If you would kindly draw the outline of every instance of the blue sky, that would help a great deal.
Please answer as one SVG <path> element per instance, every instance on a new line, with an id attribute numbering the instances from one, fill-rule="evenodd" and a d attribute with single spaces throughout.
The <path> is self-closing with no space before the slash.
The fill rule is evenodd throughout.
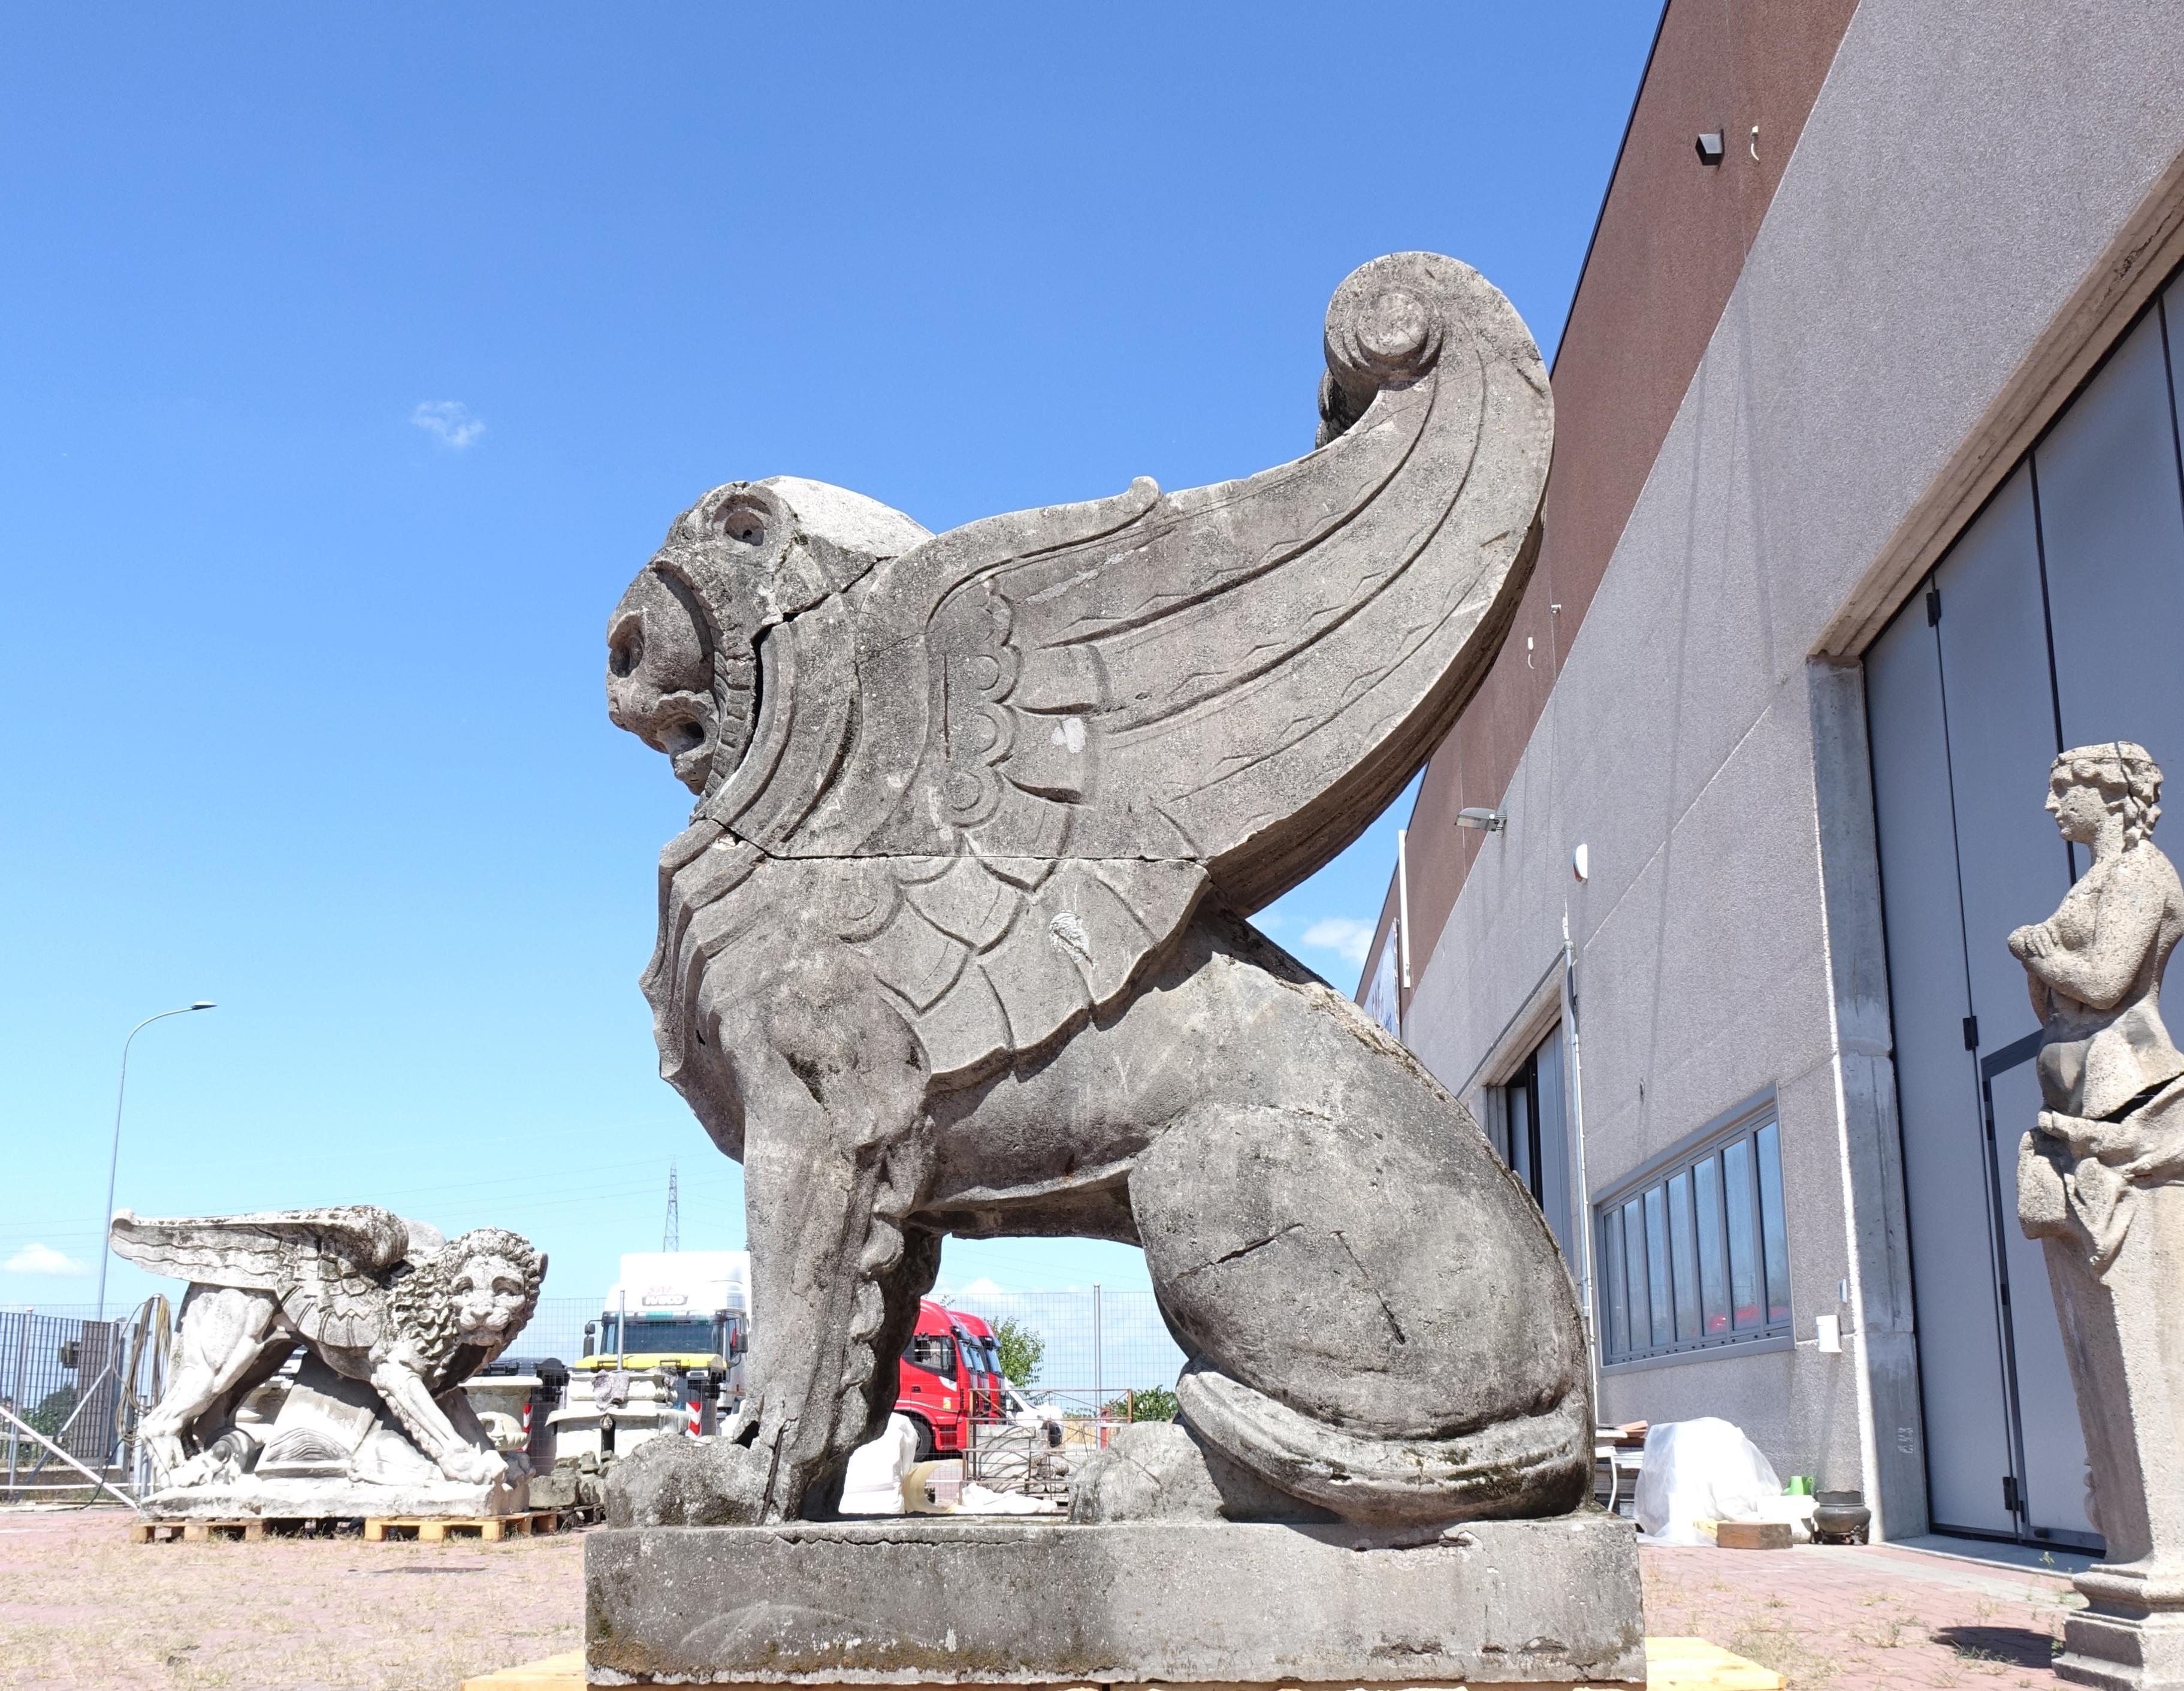
<path id="1" fill-rule="evenodd" d="M 657 1248 L 669 1160 L 680 1161 L 686 1247 L 741 1243 L 741 1183 L 659 1079 L 637 978 L 652 942 L 655 858 L 689 802 L 658 758 L 605 722 L 600 675 L 604 616 L 677 511 L 718 482 L 789 472 L 855 487 L 939 529 L 997 511 L 1115 492 L 1139 473 L 1178 488 L 1262 469 L 1309 449 L 1324 303 L 1350 268 L 1386 250 L 1435 248 L 1474 262 L 1511 296 L 1551 355 L 1652 36 L 1648 3 L 1044 7 L 14 8 L 0 39 L 0 621 L 14 636 L 0 677 L 0 1303 L 87 1303 L 92 1280 L 34 1265 L 96 1258 L 121 1035 L 146 1014 L 204 996 L 220 1009 L 159 1023 L 136 1041 L 117 1203 L 153 1214 L 377 1201 L 445 1226 L 515 1225 L 551 1251 L 550 1296 L 596 1296 L 623 1250 Z M 1381 897 L 1405 801 L 1262 922 L 1345 989 Z M 1145 1282 L 1134 1252 L 1044 1241 L 950 1246 L 944 1277 L 1018 1288 Z M 120 1264 L 109 1301 L 131 1303 L 155 1283 Z"/>

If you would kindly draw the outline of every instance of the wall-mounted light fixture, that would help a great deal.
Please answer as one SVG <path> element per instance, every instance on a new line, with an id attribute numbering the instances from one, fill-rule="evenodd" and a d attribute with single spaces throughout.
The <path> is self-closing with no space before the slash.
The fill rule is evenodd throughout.
<path id="1" fill-rule="evenodd" d="M 1580 842 L 1574 849 L 1571 861 L 1574 879 L 1581 884 L 1589 879 L 1590 867 L 1589 856 L 1589 845 Z"/>
<path id="2" fill-rule="evenodd" d="M 1697 157 L 1702 165 L 1710 167 L 1719 166 L 1723 161 L 1724 155 L 1724 135 L 1720 131 L 1698 133 L 1695 145 Z"/>
<path id="3" fill-rule="evenodd" d="M 1491 833 L 1502 830 L 1507 822 L 1506 814 L 1489 807 L 1472 806 L 1461 809 L 1456 818 L 1457 825 L 1461 828 Z"/>

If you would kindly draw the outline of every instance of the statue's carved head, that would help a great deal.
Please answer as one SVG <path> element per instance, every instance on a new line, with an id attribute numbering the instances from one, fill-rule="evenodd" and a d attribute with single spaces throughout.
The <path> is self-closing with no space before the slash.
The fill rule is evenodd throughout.
<path id="1" fill-rule="evenodd" d="M 2068 750 L 2056 758 L 2051 772 L 2050 791 L 2045 805 L 2064 839 L 2091 846 L 2110 813 L 2121 816 L 2124 845 L 2126 850 L 2150 835 L 2161 811 L 2158 802 L 2163 775 L 2145 747 L 2132 742 L 2107 742 Z"/>
<path id="2" fill-rule="evenodd" d="M 399 1329 L 429 1358 L 443 1359 L 459 1346 L 472 1346 L 495 1355 L 520 1332 L 533 1314 L 547 1265 L 547 1258 L 521 1236 L 504 1229 L 488 1227 L 471 1231 L 452 1240 L 394 1286 L 392 1297 Z"/>
<path id="3" fill-rule="evenodd" d="M 678 779 L 701 797 L 717 789 L 744 756 L 765 701 L 761 639 L 765 633 L 929 537 L 927 530 L 901 513 L 846 489 L 791 477 L 716 487 L 676 520 L 664 543 L 629 587 L 609 620 L 607 685 L 610 719 L 669 758 Z"/>

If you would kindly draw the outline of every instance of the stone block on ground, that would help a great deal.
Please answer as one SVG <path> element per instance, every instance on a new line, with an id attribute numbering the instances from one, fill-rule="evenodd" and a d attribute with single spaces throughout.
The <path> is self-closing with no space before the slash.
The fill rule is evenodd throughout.
<path id="1" fill-rule="evenodd" d="M 1550 1520 L 1490 1522 L 1408 1532 L 1342 1526 L 1177 1521 L 1100 1526 L 930 1519 L 743 1527 L 633 1528 L 593 1533 L 586 1543 L 587 1630 L 590 1683 L 1049 1684 L 1397 1685 L 1636 1685 L 1646 1680 L 1635 1538 L 1630 1522 L 1590 1512 Z"/>
<path id="2" fill-rule="evenodd" d="M 146 1510 L 160 1520 L 318 1520 L 346 1518 L 437 1516 L 465 1519 L 520 1515 L 530 1510 L 527 1478 L 515 1475 L 493 1484 L 471 1484 L 441 1479 L 404 1484 L 376 1484 L 346 1477 L 266 1479 L 246 1474 L 229 1482 L 176 1487 L 157 1493 L 146 1499 Z"/>

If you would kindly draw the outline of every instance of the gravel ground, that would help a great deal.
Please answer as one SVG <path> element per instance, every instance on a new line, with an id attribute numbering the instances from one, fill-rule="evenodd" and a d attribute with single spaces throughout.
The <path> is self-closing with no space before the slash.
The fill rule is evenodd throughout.
<path id="1" fill-rule="evenodd" d="M 582 1535 L 477 1544 L 365 1543 L 359 1539 L 136 1546 L 127 1541 L 128 1516 L 122 1511 L 0 1510 L 0 1685 L 31 1691 L 231 1687 L 250 1691 L 454 1691 L 464 1677 L 573 1649 L 581 1645 Z M 1864 1691 L 1864 1688 L 2051 1687 L 2058 1683 L 2047 1664 L 2069 1597 L 2067 1581 L 2038 1571 L 2009 1571 L 1894 1547 L 1761 1552 L 1647 1549 L 1642 1552 L 1649 1633 L 1703 1637 L 1783 1672 L 1792 1691 Z"/>
<path id="2" fill-rule="evenodd" d="M 49 1511 L 0 1509 L 0 1685 L 31 1691 L 106 1691 L 106 1688 L 231 1688 L 247 1691 L 452 1691 L 465 1677 L 578 1648 L 582 1644 L 582 1535 L 430 1545 L 343 1539 L 136 1545 L 127 1542 L 128 1514 L 112 1509 Z"/>
<path id="3" fill-rule="evenodd" d="M 2077 1602 L 2066 1578 L 2033 1570 L 2007 1569 L 1892 1546 L 1865 1548 L 1802 1547 L 1776 1553 L 1644 1547 L 1641 1551 L 1649 1634 L 1702 1636 L 1783 1674 L 1791 1691 L 1864 1691 L 1868 1688 L 2059 1687 L 2049 1663 L 2066 1610 Z"/>

